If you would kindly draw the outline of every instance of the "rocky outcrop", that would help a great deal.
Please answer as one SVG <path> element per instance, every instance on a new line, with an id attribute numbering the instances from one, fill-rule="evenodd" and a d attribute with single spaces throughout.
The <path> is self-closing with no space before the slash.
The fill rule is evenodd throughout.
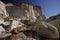
<path id="1" fill-rule="evenodd" d="M 33 21 L 32 22 L 36 20 L 36 18 L 40 17 L 41 15 L 41 20 L 45 20 L 46 19 L 42 12 L 40 7 L 31 5 L 32 4 L 22 3 L 19 5 L 15 6 L 12 4 L 11 6 L 7 5 L 6 9 L 9 14 L 10 18 L 19 19 L 20 21 L 20 18 L 24 20 L 29 20 Z M 23 32 L 20 33 L 19 31 L 19 33 L 18 32 L 17 29 L 15 29 L 11 32 L 13 33 L 13 32 L 18 33 L 19 34 L 13 34 L 11 37 L 11 40 L 17 40 L 17 39 L 24 40 L 22 39 L 27 40 L 40 40 L 40 38 L 37 33 L 32 32 L 33 30 L 30 29 L 31 25 L 30 27 L 29 25 L 27 28 L 23 30 Z M 24 30 L 29 30 L 29 29 L 32 31 L 25 31 L 25 33 Z M 18 37 L 16 38 L 15 36 L 16 36 Z M 22 37 L 23 38 L 20 37 L 21 35 Z M 27 22 L 25 21 L 26 22 L 25 25 L 28 21 Z M 21 28 L 19 29 L 20 30 L 21 30 Z M 28 24 L 30 25 L 30 23 Z M 34 35 L 32 34 L 34 33 Z M 27 35 L 27 33 L 28 33 L 28 34 Z M 28 35 L 30 36 L 27 36 Z M 27 37 L 28 37 L 28 38 L 27 39 Z"/>
<path id="2" fill-rule="evenodd" d="M 19 6 L 8 6 L 6 8 L 8 13 L 9 11 L 10 17 L 13 17 L 14 18 L 14 17 L 17 18 L 18 17 L 18 18 L 23 18 L 24 15 L 24 17 L 29 19 L 29 17 L 35 16 L 37 17 L 40 15 L 42 17 L 42 20 L 44 19 L 44 20 L 46 19 L 45 15 L 42 13 L 41 8 L 39 6 L 33 6 L 31 4 L 30 5 L 26 3 L 22 3 Z M 27 16 L 30 15 L 29 17 Z M 34 15 L 34 13 L 36 14 Z M 16 11 L 18 11 L 16 12 Z M 17 12 L 19 12 L 17 13 Z M 28 14 L 28 13 L 30 13 Z M 33 15 L 31 16 L 31 15 Z M 32 12 L 32 13 L 31 13 Z"/>
<path id="3" fill-rule="evenodd" d="M 46 21 L 46 18 L 44 13 L 42 13 L 42 10 L 40 6 L 34 6 L 34 9 L 36 17 L 39 17 L 40 19 L 41 20 Z"/>
<path id="4" fill-rule="evenodd" d="M 60 20 L 60 14 L 57 15 L 53 16 L 52 16 L 47 19 L 47 21 L 59 20 Z"/>
<path id="5" fill-rule="evenodd" d="M 9 15 L 7 18 L 4 18 L 3 25 L 2 26 L 4 27 L 5 30 L 5 26 L 7 26 L 7 28 L 11 27 L 9 30 L 6 30 L 8 33 L 11 33 L 13 35 L 9 36 L 10 40 L 45 40 L 47 37 L 48 39 L 57 39 L 59 37 L 59 32 L 58 32 L 58 29 L 56 27 L 46 22 L 46 18 L 45 15 L 42 13 L 42 11 L 41 11 L 41 7 L 38 7 L 38 6 L 33 6 L 33 5 L 24 2 L 19 5 L 15 5 L 13 4 L 10 6 L 9 5 L 6 5 L 6 9 Z M 8 20 L 9 26 L 6 24 Z M 43 38 L 45 38 L 45 39 L 41 39 L 41 37 Z M 6 23 L 4 24 L 5 21 Z M 42 36 L 40 37 L 40 36 Z M 6 39 L 6 38 L 5 38 Z"/>
<path id="6" fill-rule="evenodd" d="M 58 28 L 59 34 L 60 34 L 60 14 L 59 14 L 55 16 L 53 16 L 46 20 L 50 23 L 51 24 L 52 24 Z M 60 40 L 60 35 L 59 36 L 59 40 Z"/>
<path id="7" fill-rule="evenodd" d="M 47 19 L 48 22 L 56 26 L 56 27 L 59 27 L 60 25 L 60 14 L 58 14 L 58 15 L 50 17 L 51 18 Z M 60 28 L 58 28 L 58 29 L 59 29 Z"/>

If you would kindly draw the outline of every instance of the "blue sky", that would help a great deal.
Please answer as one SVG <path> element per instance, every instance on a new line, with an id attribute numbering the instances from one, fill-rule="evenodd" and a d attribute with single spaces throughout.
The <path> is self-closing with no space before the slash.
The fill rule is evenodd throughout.
<path id="1" fill-rule="evenodd" d="M 44 12 L 45 13 L 47 18 L 51 16 L 56 15 L 60 13 L 60 0 L 41 0 L 42 4 L 43 2 L 42 8 Z"/>
<path id="2" fill-rule="evenodd" d="M 41 7 L 43 12 L 46 16 L 48 18 L 51 16 L 56 15 L 60 13 L 60 0 L 4 0 L 4 2 L 12 2 L 16 4 L 18 4 L 23 1 L 25 1 L 34 5 L 42 6 Z"/>

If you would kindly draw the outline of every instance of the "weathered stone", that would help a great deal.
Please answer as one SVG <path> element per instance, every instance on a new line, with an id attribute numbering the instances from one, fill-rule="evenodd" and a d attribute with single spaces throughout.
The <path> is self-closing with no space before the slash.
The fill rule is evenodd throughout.
<path id="1" fill-rule="evenodd" d="M 13 19 L 12 22 L 10 23 L 11 25 L 10 26 L 11 26 L 11 32 L 9 31 L 11 33 L 13 34 L 10 36 L 9 40 L 46 40 L 48 38 L 48 39 L 57 39 L 59 37 L 59 32 L 58 32 L 58 29 L 56 27 L 46 22 L 46 18 L 45 18 L 45 15 L 42 13 L 41 8 L 37 6 L 33 6 L 34 5 L 28 4 L 28 3 L 21 3 L 20 5 L 15 5 L 13 4 L 12 6 L 10 6 L 8 4 L 6 5 L 6 9 L 9 14 L 10 19 Z M 25 20 L 29 20 L 29 21 L 24 23 Z M 21 23 L 20 25 L 22 25 L 22 26 L 19 27 L 19 23 Z M 34 23 L 34 25 L 31 24 Z M 21 20 L 23 20 L 23 22 Z M 7 6 L 8 5 L 8 6 Z M 23 24 L 23 25 L 22 24 Z"/>
<path id="2" fill-rule="evenodd" d="M 60 14 L 58 14 L 58 15 L 50 17 L 51 18 L 47 19 L 48 22 L 53 25 L 57 27 L 59 32 L 59 40 L 60 40 Z"/>

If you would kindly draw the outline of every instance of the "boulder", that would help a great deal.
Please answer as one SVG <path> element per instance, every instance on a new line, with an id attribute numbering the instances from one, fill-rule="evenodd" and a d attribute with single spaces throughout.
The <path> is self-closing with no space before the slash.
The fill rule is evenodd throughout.
<path id="1" fill-rule="evenodd" d="M 59 40 L 60 40 L 60 14 L 54 16 L 52 16 L 46 20 L 49 22 L 49 23 L 57 27 L 59 32 Z"/>

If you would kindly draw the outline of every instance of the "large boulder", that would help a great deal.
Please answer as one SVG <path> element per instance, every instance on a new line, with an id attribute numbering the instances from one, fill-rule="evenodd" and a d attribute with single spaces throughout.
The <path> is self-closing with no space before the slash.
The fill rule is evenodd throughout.
<path id="1" fill-rule="evenodd" d="M 56 39 L 59 38 L 59 33 L 57 28 L 53 25 L 47 22 L 41 21 L 40 21 L 36 23 L 35 27 L 35 31 L 40 35 L 46 38 L 52 39 Z"/>
<path id="2" fill-rule="evenodd" d="M 55 16 L 53 16 L 46 20 L 49 22 L 49 23 L 57 27 L 59 32 L 59 40 L 60 38 L 60 14 L 59 14 Z"/>

